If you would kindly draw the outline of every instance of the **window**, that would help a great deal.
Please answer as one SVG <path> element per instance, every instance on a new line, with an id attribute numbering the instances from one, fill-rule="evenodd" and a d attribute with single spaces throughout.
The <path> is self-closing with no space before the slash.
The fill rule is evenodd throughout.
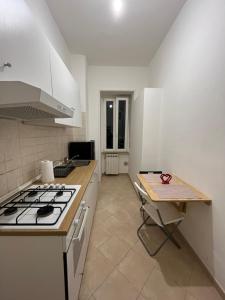
<path id="1" fill-rule="evenodd" d="M 104 124 L 103 122 L 104 130 L 104 139 L 103 148 L 106 150 L 128 150 L 128 131 L 129 133 L 128 126 L 128 97 L 117 97 L 114 99 L 104 99 Z"/>
<path id="2" fill-rule="evenodd" d="M 106 101 L 106 148 L 109 149 L 113 149 L 113 140 L 114 116 L 114 102 L 112 101 Z"/>

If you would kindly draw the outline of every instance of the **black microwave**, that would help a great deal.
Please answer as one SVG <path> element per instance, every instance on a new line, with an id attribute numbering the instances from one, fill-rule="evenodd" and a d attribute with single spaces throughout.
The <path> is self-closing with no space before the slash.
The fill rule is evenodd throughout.
<path id="1" fill-rule="evenodd" d="M 68 146 L 68 153 L 69 159 L 73 159 L 72 158 L 79 160 L 95 160 L 95 143 L 93 139 L 92 141 L 84 142 L 70 142 Z"/>

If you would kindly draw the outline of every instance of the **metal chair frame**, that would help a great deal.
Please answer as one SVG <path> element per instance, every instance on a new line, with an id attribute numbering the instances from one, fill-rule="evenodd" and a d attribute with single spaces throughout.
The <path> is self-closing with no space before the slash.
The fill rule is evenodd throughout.
<path id="1" fill-rule="evenodd" d="M 159 218 L 161 224 L 159 225 L 156 223 L 148 223 L 149 219 L 152 219 L 149 215 L 145 218 L 145 213 L 147 213 L 144 208 L 144 206 L 147 202 L 147 200 L 143 198 L 139 191 L 138 190 L 138 194 L 142 205 L 140 208 L 140 211 L 142 215 L 143 221 L 143 222 L 139 227 L 137 230 L 137 235 L 143 245 L 150 256 L 154 256 L 158 253 L 168 240 L 169 240 L 179 249 L 181 249 L 181 247 L 174 237 L 173 238 L 173 234 L 177 231 L 179 225 L 181 224 L 182 220 L 180 220 L 177 222 L 173 222 L 174 226 L 175 226 L 173 230 L 171 231 L 168 230 L 168 225 L 164 224 L 162 217 L 158 208 L 155 208 Z M 166 238 L 163 241 L 157 248 L 157 249 L 152 252 L 149 249 L 146 243 L 141 234 L 141 230 L 144 226 L 148 226 L 155 227 L 155 226 L 159 227 L 161 231 L 165 234 Z"/>

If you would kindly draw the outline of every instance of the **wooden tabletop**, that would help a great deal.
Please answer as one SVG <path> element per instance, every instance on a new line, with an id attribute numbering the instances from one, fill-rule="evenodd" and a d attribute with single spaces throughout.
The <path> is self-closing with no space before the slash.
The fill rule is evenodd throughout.
<path id="1" fill-rule="evenodd" d="M 82 185 L 76 197 L 76 201 L 73 202 L 66 215 L 63 221 L 58 229 L 18 229 L 13 228 L 11 229 L 0 229 L 0 236 L 4 235 L 5 236 L 19 236 L 17 235 L 26 236 L 59 236 L 66 235 L 69 230 L 76 213 L 84 194 L 87 187 L 96 167 L 97 162 L 92 160 L 88 166 L 78 167 L 73 171 L 65 178 L 56 178 L 54 183 L 59 183 L 63 184 L 64 183 L 68 185 Z"/>
<path id="2" fill-rule="evenodd" d="M 160 174 L 154 174 L 152 177 L 147 174 L 136 174 L 141 184 L 144 188 L 151 200 L 157 202 L 172 202 L 176 203 L 181 202 L 185 203 L 190 202 L 202 202 L 207 204 L 211 204 L 211 200 L 205 195 L 189 184 L 185 182 L 173 174 L 170 184 L 162 184 L 160 178 Z M 183 196 L 179 197 L 180 192 Z M 167 195 L 166 197 L 162 197 L 162 195 Z"/>

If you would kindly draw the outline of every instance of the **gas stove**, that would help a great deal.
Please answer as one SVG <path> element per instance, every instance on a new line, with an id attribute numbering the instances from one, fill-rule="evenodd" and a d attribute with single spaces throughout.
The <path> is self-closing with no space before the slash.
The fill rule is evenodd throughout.
<path id="1" fill-rule="evenodd" d="M 43 185 L 34 185 L 17 193 L 0 206 L 0 229 L 13 228 L 17 229 L 22 228 L 26 228 L 58 229 L 67 212 L 75 199 L 78 192 L 81 186 L 79 185 L 51 184 L 45 184 Z"/>

